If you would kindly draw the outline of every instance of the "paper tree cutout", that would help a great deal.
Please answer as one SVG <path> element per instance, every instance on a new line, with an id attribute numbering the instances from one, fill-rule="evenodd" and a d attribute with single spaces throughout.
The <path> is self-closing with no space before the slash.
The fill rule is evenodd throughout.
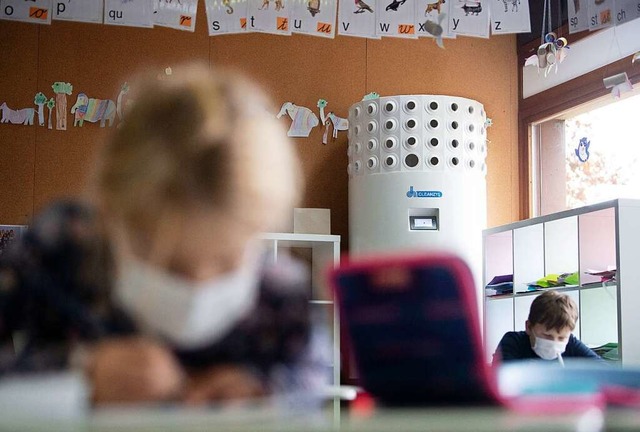
<path id="1" fill-rule="evenodd" d="M 51 86 L 56 96 L 56 130 L 66 130 L 67 126 L 67 101 L 66 96 L 71 95 L 73 90 L 73 86 L 69 83 L 61 82 L 56 82 Z"/>
<path id="2" fill-rule="evenodd" d="M 52 111 L 55 106 L 55 100 L 52 98 L 50 98 L 46 105 L 48 109 L 48 129 L 52 129 L 52 123 L 51 119 L 52 115 Z"/>
<path id="3" fill-rule="evenodd" d="M 296 105 L 291 102 L 285 102 L 282 106 L 276 117 L 279 118 L 286 114 L 291 118 L 292 123 L 288 131 L 287 135 L 291 137 L 308 137 L 313 127 L 318 126 L 319 121 L 316 115 L 308 108 Z"/>
<path id="4" fill-rule="evenodd" d="M 78 125 L 82 128 L 84 121 L 86 121 L 94 123 L 100 121 L 100 127 L 104 127 L 107 120 L 110 128 L 113 124 L 116 113 L 116 104 L 111 100 L 105 100 L 90 98 L 89 99 L 85 93 L 79 93 L 76 102 L 71 109 L 71 113 L 74 114 L 74 127 Z"/>
<path id="5" fill-rule="evenodd" d="M 0 110 L 2 114 L 0 121 L 0 123 L 22 124 L 25 125 L 33 125 L 34 118 L 35 114 L 35 110 L 32 108 L 27 108 L 16 110 L 10 109 L 7 105 L 5 101 L 0 107 Z"/>
<path id="6" fill-rule="evenodd" d="M 42 92 L 38 92 L 35 96 L 34 101 L 34 105 L 35 103 L 38 107 L 38 122 L 39 126 L 44 126 L 44 106 L 47 102 L 47 98 Z"/>

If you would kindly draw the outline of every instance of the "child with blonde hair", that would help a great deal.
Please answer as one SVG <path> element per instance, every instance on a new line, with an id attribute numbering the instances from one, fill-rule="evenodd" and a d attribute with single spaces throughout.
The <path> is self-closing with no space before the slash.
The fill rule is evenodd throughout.
<path id="1" fill-rule="evenodd" d="M 0 264 L 0 284 L 5 281 L 0 298 L 0 338 L 8 342 L 17 329 L 25 329 L 27 351 L 16 349 L 13 355 L 0 357 L 0 372 L 45 370 L 75 367 L 85 371 L 95 403 L 150 401 L 185 401 L 191 403 L 254 397 L 300 389 L 322 380 L 314 354 L 321 351 L 312 346 L 312 326 L 308 308 L 309 283 L 295 265 L 269 267 L 262 257 L 257 237 L 260 232 L 275 230 L 287 219 L 299 195 L 302 180 L 296 154 L 261 90 L 237 73 L 193 65 L 179 69 L 162 81 L 148 76 L 131 85 L 133 102 L 122 122 L 102 149 L 94 176 L 93 209 L 73 202 L 57 203 L 37 218 L 20 250 Z"/>

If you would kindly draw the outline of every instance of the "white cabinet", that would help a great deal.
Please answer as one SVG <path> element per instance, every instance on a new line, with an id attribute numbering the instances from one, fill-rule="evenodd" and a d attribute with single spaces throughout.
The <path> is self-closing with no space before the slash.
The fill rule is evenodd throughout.
<path id="1" fill-rule="evenodd" d="M 485 287 L 494 276 L 513 274 L 513 293 L 492 296 L 484 294 L 484 334 L 487 360 L 490 361 L 501 338 L 506 331 L 523 330 L 531 302 L 541 291 L 529 291 L 529 284 L 551 274 L 578 272 L 579 284 L 552 288 L 569 294 L 579 306 L 580 314 L 574 334 L 590 347 L 613 343 L 618 343 L 619 357 L 623 365 L 640 365 L 640 339 L 636 335 L 640 325 L 640 200 L 619 199 L 594 205 L 535 218 L 489 229 L 483 231 L 483 279 Z M 602 282 L 601 278 L 587 273 L 592 270 L 617 269 L 615 281 Z"/>
<path id="2" fill-rule="evenodd" d="M 333 341 L 332 360 L 327 366 L 331 369 L 332 381 L 336 395 L 333 400 L 333 408 L 334 420 L 339 421 L 340 409 L 340 401 L 337 390 L 340 385 L 340 345 L 338 312 L 333 302 L 325 279 L 328 268 L 332 265 L 338 265 L 340 258 L 340 235 L 284 233 L 264 233 L 260 235 L 276 261 L 283 254 L 289 254 L 294 250 L 300 250 L 310 258 L 311 266 L 312 289 L 311 298 L 311 307 L 325 309 L 331 323 L 332 343 Z"/>

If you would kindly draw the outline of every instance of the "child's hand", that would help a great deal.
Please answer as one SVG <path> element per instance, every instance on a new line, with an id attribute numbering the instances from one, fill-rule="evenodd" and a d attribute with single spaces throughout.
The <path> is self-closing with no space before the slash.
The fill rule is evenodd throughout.
<path id="1" fill-rule="evenodd" d="M 235 402 L 239 402 L 244 399 L 255 398 L 266 394 L 266 390 L 263 384 L 257 376 L 250 371 L 240 366 L 230 365 L 218 365 L 210 368 L 203 372 L 195 374 L 191 376 L 185 394 L 185 403 L 192 405 L 198 405 L 213 401 L 217 401 L 227 403 L 231 401 Z"/>
<path id="2" fill-rule="evenodd" d="M 141 338 L 127 338 L 110 340 L 98 343 L 92 350 L 87 372 L 93 388 L 93 401 L 97 404 L 169 400 L 176 397 L 182 389 L 184 380 L 184 373 L 170 351 L 155 342 Z"/>

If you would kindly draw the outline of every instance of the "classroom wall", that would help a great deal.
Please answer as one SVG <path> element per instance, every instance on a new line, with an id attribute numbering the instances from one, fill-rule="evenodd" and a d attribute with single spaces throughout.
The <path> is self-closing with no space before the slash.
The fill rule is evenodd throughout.
<path id="1" fill-rule="evenodd" d="M 251 34 L 208 37 L 203 4 L 201 0 L 195 33 L 162 28 L 144 29 L 55 21 L 49 26 L 0 21 L 0 102 L 6 101 L 10 108 L 36 107 L 33 103 L 35 93 L 41 91 L 49 97 L 54 96 L 51 85 L 55 81 L 71 82 L 75 91 L 68 99 L 68 109 L 74 104 L 78 93 L 83 91 L 90 97 L 115 99 L 123 82 L 133 73 L 145 66 L 156 68 L 160 72 L 166 67 L 190 60 L 201 60 L 210 64 L 236 67 L 262 83 L 278 104 L 289 101 L 315 109 L 318 98 L 329 100 L 328 109 L 347 117 L 348 107 L 373 90 L 383 96 L 401 94 L 445 94 L 473 98 L 483 103 L 494 124 L 488 131 L 488 226 L 494 226 L 518 220 L 517 98 L 518 80 L 515 36 L 499 36 L 488 39 L 466 38 L 445 41 L 445 50 L 439 49 L 431 39 L 409 40 L 389 38 L 375 40 L 338 36 L 332 40 L 300 35 L 286 36 Z M 67 116 L 68 131 L 59 131 L 37 126 L 37 113 L 35 126 L 0 124 L 0 224 L 25 224 L 38 209 L 55 197 L 81 195 L 96 151 L 108 132 L 96 124 L 86 123 L 82 128 L 73 126 L 72 115 Z M 342 235 L 344 248 L 348 246 L 348 213 L 347 142 L 346 133 L 339 133 L 337 141 L 322 145 L 322 128 L 316 127 L 308 138 L 296 138 L 295 143 L 303 163 L 306 180 L 306 193 L 302 206 L 331 208 L 332 233 Z"/>

